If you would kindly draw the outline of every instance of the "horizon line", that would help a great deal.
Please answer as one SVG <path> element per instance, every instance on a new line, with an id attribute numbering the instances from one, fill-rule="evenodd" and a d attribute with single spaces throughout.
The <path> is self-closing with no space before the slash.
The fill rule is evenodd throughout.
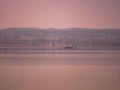
<path id="1" fill-rule="evenodd" d="M 62 28 L 58 27 L 59 28 L 53 27 L 45 27 L 47 28 L 39 27 L 7 27 L 5 28 L 0 28 L 0 30 L 7 29 L 61 29 L 59 30 L 64 29 L 99 29 L 97 30 L 102 29 L 120 29 L 120 28 L 108 28 L 110 27 L 106 28 L 91 28 L 79 27 L 70 27 L 66 28 L 68 27 L 63 28 L 61 27 Z"/>

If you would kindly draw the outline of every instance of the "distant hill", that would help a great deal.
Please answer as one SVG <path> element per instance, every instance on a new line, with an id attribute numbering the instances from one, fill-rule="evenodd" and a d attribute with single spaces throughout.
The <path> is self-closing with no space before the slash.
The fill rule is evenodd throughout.
<path id="1" fill-rule="evenodd" d="M 7 29 L 1 29 L 0 32 L 0 47 L 36 47 L 52 49 L 97 49 L 95 48 L 100 49 L 114 48 L 119 49 L 120 45 L 120 29 L 96 29 L 78 28 L 61 29 L 51 28 L 46 29 L 34 28 L 9 28 Z"/>

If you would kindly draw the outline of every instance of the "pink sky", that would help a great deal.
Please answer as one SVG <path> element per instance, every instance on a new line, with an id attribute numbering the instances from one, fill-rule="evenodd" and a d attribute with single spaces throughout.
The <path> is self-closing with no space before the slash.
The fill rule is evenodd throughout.
<path id="1" fill-rule="evenodd" d="M 78 27 L 83 28 L 120 28 L 120 0 L 0 0 L 0 28 L 17 27 L 28 27 L 47 28 L 49 27 L 62 28 Z"/>

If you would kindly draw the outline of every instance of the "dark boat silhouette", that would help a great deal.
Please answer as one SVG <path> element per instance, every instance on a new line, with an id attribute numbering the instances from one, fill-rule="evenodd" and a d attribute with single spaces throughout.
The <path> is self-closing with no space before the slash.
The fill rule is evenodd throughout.
<path id="1" fill-rule="evenodd" d="M 70 50 L 68 49 L 73 49 L 75 48 L 71 46 L 67 46 L 63 48 Z"/>

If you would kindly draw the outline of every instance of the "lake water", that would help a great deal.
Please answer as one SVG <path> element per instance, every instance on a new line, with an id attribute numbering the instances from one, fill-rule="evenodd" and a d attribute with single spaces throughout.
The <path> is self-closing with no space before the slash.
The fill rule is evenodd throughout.
<path id="1" fill-rule="evenodd" d="M 120 90 L 120 51 L 86 51 L 81 51 L 36 51 L 33 52 L 23 51 L 0 52 L 0 90 Z"/>

